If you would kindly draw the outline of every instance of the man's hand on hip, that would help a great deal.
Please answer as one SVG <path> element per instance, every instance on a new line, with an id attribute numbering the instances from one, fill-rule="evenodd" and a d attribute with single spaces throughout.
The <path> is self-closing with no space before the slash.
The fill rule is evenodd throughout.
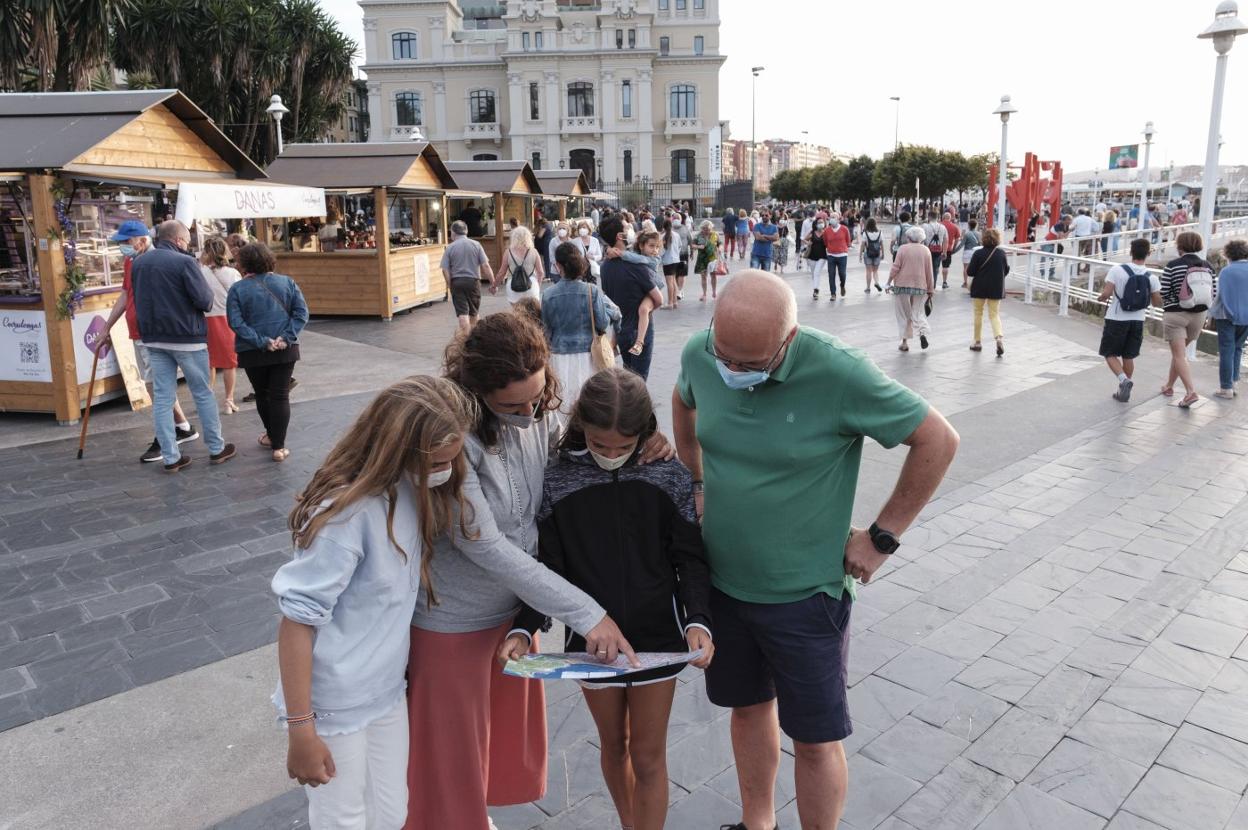
<path id="1" fill-rule="evenodd" d="M 880 566 L 887 560 L 888 556 L 877 551 L 867 531 L 857 528 L 851 528 L 851 535 L 845 547 L 844 567 L 846 573 L 864 583 L 868 583 Z"/>

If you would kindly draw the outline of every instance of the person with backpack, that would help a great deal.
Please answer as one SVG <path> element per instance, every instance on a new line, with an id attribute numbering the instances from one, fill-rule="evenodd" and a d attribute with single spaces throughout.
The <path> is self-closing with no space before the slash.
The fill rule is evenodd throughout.
<path id="1" fill-rule="evenodd" d="M 860 242 L 860 259 L 864 263 L 866 271 L 866 284 L 865 293 L 870 294 L 873 284 L 877 292 L 883 292 L 878 280 L 878 273 L 883 251 L 882 232 L 878 230 L 876 221 L 873 216 L 866 219 Z"/>
<path id="2" fill-rule="evenodd" d="M 912 215 L 904 208 L 898 217 L 898 226 L 890 244 L 890 253 L 893 260 L 896 260 L 900 247 L 907 243 L 907 232 L 911 226 L 911 221 Z"/>
<path id="3" fill-rule="evenodd" d="M 1229 263 L 1219 272 L 1219 292 L 1210 316 L 1214 320 L 1218 335 L 1220 387 L 1215 396 L 1230 399 L 1235 397 L 1245 343 L 1248 339 L 1248 242 L 1243 239 L 1233 239 L 1226 242 L 1223 251 Z"/>
<path id="4" fill-rule="evenodd" d="M 519 225 L 510 232 L 510 243 L 505 260 L 506 297 L 511 306 L 526 298 L 531 298 L 540 305 L 541 299 L 541 282 L 546 277 L 542 261 L 535 247 L 532 232 L 525 226 Z"/>
<path id="5" fill-rule="evenodd" d="M 922 226 L 926 236 L 926 244 L 933 261 L 933 274 L 939 275 L 943 260 L 949 248 L 949 241 L 948 233 L 936 214 L 929 214 L 929 220 Z M 948 289 L 947 280 L 941 284 L 943 289 Z"/>
<path id="6" fill-rule="evenodd" d="M 961 231 L 957 225 L 952 220 L 953 213 L 947 211 L 942 215 L 941 224 L 946 233 L 946 241 L 944 253 L 941 262 L 941 270 L 942 286 L 947 289 L 949 268 L 951 267 L 953 254 L 960 249 Z"/>
<path id="7" fill-rule="evenodd" d="M 1195 389 L 1186 355 L 1186 346 L 1196 341 L 1204 325 L 1206 314 L 1216 298 L 1216 277 L 1213 266 L 1198 254 L 1204 247 L 1203 237 L 1195 231 L 1187 231 L 1179 234 L 1175 244 L 1180 256 L 1167 264 L 1160 281 L 1164 307 L 1163 336 L 1170 348 L 1172 360 L 1167 380 L 1161 391 L 1164 396 L 1173 396 L 1175 379 L 1181 379 L 1187 394 L 1178 404 L 1182 408 L 1188 408 L 1200 398 Z"/>
<path id="8" fill-rule="evenodd" d="M 1098 298 L 1099 302 L 1108 302 L 1099 354 L 1105 358 L 1108 368 L 1118 378 L 1119 386 L 1111 397 L 1124 403 L 1129 401 L 1133 384 L 1134 360 L 1140 354 L 1148 306 L 1162 306 L 1161 283 L 1157 276 L 1143 267 L 1152 247 L 1146 238 L 1139 238 L 1132 241 L 1130 248 L 1132 263 L 1114 265 L 1106 275 L 1104 287 Z"/>
<path id="9" fill-rule="evenodd" d="M 973 302 L 973 319 L 974 339 L 969 350 L 977 352 L 982 351 L 981 338 L 983 313 L 986 305 L 996 345 L 996 356 L 1004 356 L 1003 331 L 999 313 L 999 305 L 1005 294 L 1005 278 L 1010 270 L 1005 252 L 999 249 L 1000 231 L 992 227 L 983 233 L 983 246 L 976 251 L 968 265 L 967 272 L 972 279 L 970 289 Z"/>
<path id="10" fill-rule="evenodd" d="M 976 249 L 982 244 L 980 235 L 977 229 L 978 221 L 974 217 L 967 221 L 966 231 L 962 235 L 963 289 L 970 288 L 968 281 L 969 277 L 968 268 L 970 262 Z M 1046 233 L 1047 231 L 1047 219 L 1046 221 Z"/>

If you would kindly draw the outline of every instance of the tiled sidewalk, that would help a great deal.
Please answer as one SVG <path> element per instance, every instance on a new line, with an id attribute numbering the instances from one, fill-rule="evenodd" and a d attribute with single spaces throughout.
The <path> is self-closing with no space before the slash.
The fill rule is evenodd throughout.
<path id="1" fill-rule="evenodd" d="M 1110 379 L 1087 344 L 1096 331 L 1085 323 L 1008 303 L 1006 359 L 969 353 L 969 301 L 954 289 L 939 296 L 934 347 L 927 352 L 897 353 L 889 298 L 852 293 L 848 300 L 810 306 L 804 278 L 793 276 L 803 319 L 865 349 L 889 372 L 933 400 L 959 427 L 964 445 L 948 484 L 909 533 L 889 572 L 860 592 L 851 651 L 851 793 L 844 823 L 850 830 L 952 828 L 1248 829 L 1248 511 L 1248 409 L 1216 400 L 1186 413 L 1149 394 L 1143 378 L 1130 409 L 1109 401 Z M 73 440 L 1 451 L 0 495 L 0 731 L 271 642 L 274 623 L 267 578 L 285 556 L 284 513 L 328 445 L 367 398 L 357 395 L 297 404 L 292 446 L 310 449 L 274 466 L 253 446 L 254 414 L 226 420 L 242 456 L 228 465 L 167 477 L 133 462 L 149 436 L 139 429 L 98 436 L 83 462 L 72 461 Z M 708 704 L 698 672 L 683 675 L 670 730 L 671 828 L 713 828 L 740 818 L 726 713 Z M 494 811 L 501 829 L 613 827 L 614 817 L 598 771 L 593 725 L 575 687 L 550 685 L 550 782 L 542 803 Z M 388 325 L 338 320 L 319 331 L 400 352 L 416 325 L 429 352 L 451 323 L 435 310 Z M 661 349 L 650 384 L 659 401 L 670 391 L 680 342 L 709 318 L 710 309 L 695 302 L 657 318 Z M 218 825 L 232 830 L 300 826 L 303 796 L 296 790 Z M 902 455 L 869 447 L 857 509 L 861 521 L 885 498 Z M 798 828 L 790 754 L 784 755 L 778 788 L 781 827 Z M 256 717 L 266 717 L 264 700 L 238 702 Z M 1141 363 L 1154 372 L 1164 365 L 1152 350 Z"/>

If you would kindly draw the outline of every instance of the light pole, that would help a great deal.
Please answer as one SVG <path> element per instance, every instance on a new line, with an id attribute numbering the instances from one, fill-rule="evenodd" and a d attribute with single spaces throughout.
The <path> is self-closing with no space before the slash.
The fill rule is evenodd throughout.
<path id="1" fill-rule="evenodd" d="M 766 68 L 761 66 L 756 66 L 751 68 L 752 74 L 752 112 L 751 135 L 751 182 L 752 190 L 757 187 L 756 170 L 757 151 L 756 142 L 756 80 L 759 75 Z"/>
<path id="2" fill-rule="evenodd" d="M 992 112 L 999 115 L 1002 123 L 1001 150 L 999 161 L 998 206 L 998 214 L 997 223 L 1004 238 L 1006 227 L 1006 203 L 1008 122 L 1011 114 L 1017 112 L 1017 108 L 1013 106 L 1009 95 L 1003 95 L 1000 100 L 1000 105 Z"/>
<path id="3" fill-rule="evenodd" d="M 1093 205 L 1095 210 L 1095 205 L 1099 203 L 1099 192 L 1101 184 L 1099 177 L 1099 168 L 1094 169 L 1094 178 L 1092 182 L 1094 188 Z"/>
<path id="4" fill-rule="evenodd" d="M 277 149 L 278 156 L 283 152 L 284 146 L 281 128 L 281 123 L 283 116 L 289 112 L 288 108 L 284 106 L 280 95 L 274 94 L 271 98 L 270 104 L 266 111 L 274 120 L 275 126 Z"/>
<path id="5" fill-rule="evenodd" d="M 895 103 L 895 134 L 894 153 L 896 153 L 899 146 L 899 124 L 900 96 L 890 96 L 890 100 Z"/>
<path id="6" fill-rule="evenodd" d="M 1148 212 L 1148 184 L 1151 148 L 1152 141 L 1155 134 L 1153 122 L 1147 121 L 1143 133 L 1145 140 L 1145 147 L 1144 164 L 1142 169 L 1140 191 L 1140 199 L 1137 230 L 1144 232 L 1146 225 L 1146 216 Z"/>
<path id="7" fill-rule="evenodd" d="M 1248 27 L 1237 18 L 1238 7 L 1234 0 L 1224 0 L 1217 7 L 1214 20 L 1208 28 L 1199 35 L 1199 39 L 1211 39 L 1217 54 L 1214 85 L 1207 150 L 1203 175 L 1199 221 L 1200 232 L 1207 248 L 1210 243 L 1214 214 L 1216 206 L 1219 151 L 1219 133 L 1226 74 L 1227 56 L 1237 36 L 1248 33 Z"/>

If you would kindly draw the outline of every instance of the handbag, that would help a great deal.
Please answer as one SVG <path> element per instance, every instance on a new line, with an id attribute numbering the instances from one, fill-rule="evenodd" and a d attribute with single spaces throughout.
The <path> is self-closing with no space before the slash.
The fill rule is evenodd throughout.
<path id="1" fill-rule="evenodd" d="M 715 276 L 726 276 L 728 273 L 728 267 L 725 259 L 721 257 L 716 260 L 714 272 Z"/>
<path id="2" fill-rule="evenodd" d="M 596 372 L 614 366 L 615 360 L 615 351 L 610 339 L 605 333 L 599 334 L 595 325 L 595 317 L 593 303 L 593 285 L 588 285 L 587 298 L 591 336 L 590 350 L 591 361 Z"/>

